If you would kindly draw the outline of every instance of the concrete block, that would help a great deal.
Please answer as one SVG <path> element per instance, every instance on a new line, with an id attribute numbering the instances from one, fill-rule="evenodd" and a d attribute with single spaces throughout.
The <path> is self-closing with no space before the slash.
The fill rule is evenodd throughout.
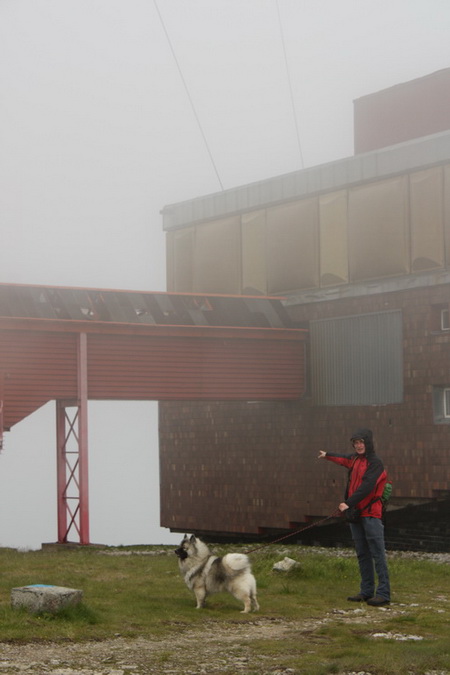
<path id="1" fill-rule="evenodd" d="M 288 572 L 292 569 L 300 566 L 300 563 L 288 557 L 285 557 L 284 560 L 278 562 L 273 565 L 273 571 Z"/>
<path id="2" fill-rule="evenodd" d="M 84 593 L 80 590 L 56 586 L 40 584 L 36 584 L 22 587 L 13 588 L 11 592 L 11 604 L 12 608 L 25 608 L 33 613 L 46 612 L 55 613 L 61 609 L 71 605 L 76 605 L 80 603 Z"/>

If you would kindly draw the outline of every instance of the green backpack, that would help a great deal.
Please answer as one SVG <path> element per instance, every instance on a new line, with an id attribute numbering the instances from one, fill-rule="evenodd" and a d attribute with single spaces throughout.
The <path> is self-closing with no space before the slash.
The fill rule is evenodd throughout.
<path id="1" fill-rule="evenodd" d="M 384 520 L 386 514 L 388 503 L 392 493 L 393 487 L 392 481 L 388 478 L 387 478 L 383 492 L 381 496 L 372 499 L 366 507 L 370 509 L 371 505 L 378 501 L 381 501 L 382 507 L 382 520 Z"/>
<path id="2" fill-rule="evenodd" d="M 392 495 L 393 485 L 390 479 L 388 477 L 382 494 L 380 498 L 382 505 L 382 520 L 386 519 L 385 518 L 388 505 L 391 495 Z"/>
<path id="3" fill-rule="evenodd" d="M 391 496 L 393 488 L 392 482 L 388 479 L 387 479 L 383 492 L 381 496 L 381 500 L 383 504 L 383 507 L 387 507 L 388 502 Z"/>

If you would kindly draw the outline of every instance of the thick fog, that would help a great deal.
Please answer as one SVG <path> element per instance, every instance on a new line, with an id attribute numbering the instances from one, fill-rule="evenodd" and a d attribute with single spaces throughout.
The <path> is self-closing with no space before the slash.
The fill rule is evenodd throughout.
<path id="1" fill-rule="evenodd" d="M 353 99 L 449 66 L 450 2 L 444 0 L 107 0 L 2 0 L 0 7 L 0 282 L 165 291 L 165 247 L 160 210 L 168 204 L 348 156 L 353 153 Z M 89 437 L 91 541 L 105 544 L 170 543 L 180 538 L 159 527 L 159 481 L 156 403 L 96 403 L 89 404 Z M 51 402 L 8 432 L 0 459 L 0 546 L 33 547 L 56 540 L 56 497 L 55 406 Z"/>

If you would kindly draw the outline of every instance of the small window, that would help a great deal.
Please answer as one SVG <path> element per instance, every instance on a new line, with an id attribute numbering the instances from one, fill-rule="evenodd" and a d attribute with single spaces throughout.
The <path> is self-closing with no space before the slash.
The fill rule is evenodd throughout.
<path id="1" fill-rule="evenodd" d="M 433 388 L 433 406 L 434 422 L 437 424 L 450 424 L 450 386 L 437 386 Z"/>
<path id="2" fill-rule="evenodd" d="M 443 406 L 444 416 L 445 418 L 450 420 L 450 388 L 445 388 L 443 391 Z"/>
<path id="3" fill-rule="evenodd" d="M 440 303 L 431 305 L 430 318 L 429 329 L 433 332 L 450 331 L 450 316 L 449 303 Z"/>

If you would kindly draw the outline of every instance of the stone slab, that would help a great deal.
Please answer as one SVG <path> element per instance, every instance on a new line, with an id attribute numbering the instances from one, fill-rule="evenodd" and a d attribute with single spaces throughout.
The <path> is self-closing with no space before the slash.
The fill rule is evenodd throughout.
<path id="1" fill-rule="evenodd" d="M 300 567 L 300 563 L 288 557 L 285 557 L 284 560 L 278 562 L 273 565 L 273 571 L 287 572 L 296 567 Z"/>
<path id="2" fill-rule="evenodd" d="M 13 609 L 22 608 L 27 608 L 31 613 L 47 612 L 54 613 L 68 606 L 78 605 L 82 600 L 84 594 L 81 590 L 57 586 L 41 584 L 35 584 L 28 586 L 13 588 L 11 592 L 11 605 Z"/>

